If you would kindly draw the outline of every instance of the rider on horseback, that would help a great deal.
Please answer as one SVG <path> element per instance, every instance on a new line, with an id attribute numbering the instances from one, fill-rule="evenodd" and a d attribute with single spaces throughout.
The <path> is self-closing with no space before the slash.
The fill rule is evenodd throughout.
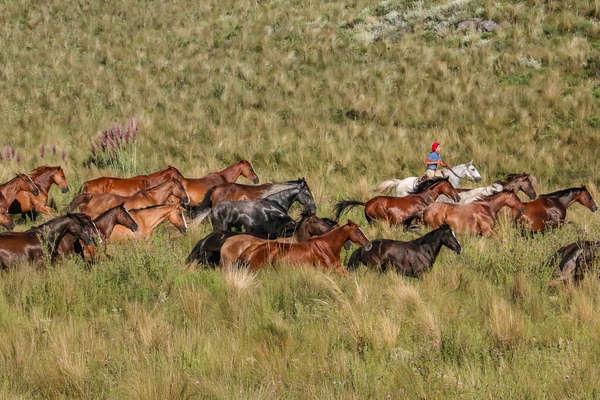
<path id="1" fill-rule="evenodd" d="M 425 163 L 427 167 L 426 169 L 424 178 L 429 179 L 436 177 L 444 177 L 440 169 L 438 169 L 438 166 L 447 167 L 447 165 L 442 160 L 440 154 L 440 144 L 436 141 L 432 146 L 432 151 L 427 156 Z"/>

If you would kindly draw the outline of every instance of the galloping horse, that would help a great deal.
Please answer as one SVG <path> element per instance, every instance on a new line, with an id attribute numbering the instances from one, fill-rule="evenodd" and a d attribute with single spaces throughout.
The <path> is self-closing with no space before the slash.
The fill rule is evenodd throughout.
<path id="1" fill-rule="evenodd" d="M 129 210 L 139 228 L 135 231 L 130 230 L 123 226 L 117 225 L 110 236 L 110 241 L 130 239 L 140 239 L 145 240 L 151 238 L 156 227 L 164 221 L 168 219 L 181 233 L 187 232 L 187 223 L 183 214 L 183 208 L 178 204 L 168 204 L 166 205 L 157 205 L 139 209 L 135 209 Z"/>
<path id="2" fill-rule="evenodd" d="M 528 173 L 521 173 L 519 174 L 509 174 L 504 180 L 500 181 L 496 181 L 495 183 L 502 185 L 504 191 L 511 191 L 516 194 L 520 191 L 524 193 L 532 200 L 536 199 L 536 194 L 535 189 L 537 185 L 536 177 Z"/>
<path id="3" fill-rule="evenodd" d="M 223 232 L 217 231 L 211 233 L 197 243 L 192 251 L 186 260 L 186 264 L 195 261 L 212 265 L 223 264 L 224 260 L 223 256 L 228 257 L 228 261 L 238 258 L 241 253 L 247 247 L 241 243 L 254 244 L 254 239 L 261 240 L 265 239 L 254 235 L 244 234 L 236 232 Z M 315 215 L 303 215 L 301 220 L 296 223 L 296 228 L 294 233 L 291 237 L 278 239 L 278 240 L 292 242 L 298 242 L 306 240 L 311 237 L 322 234 L 332 229 L 338 223 L 327 218 L 320 218 Z M 246 237 L 247 239 L 239 242 L 239 237 Z M 228 249 L 223 252 L 225 243 Z M 235 247 L 234 243 L 238 243 Z"/>
<path id="4" fill-rule="evenodd" d="M 242 264 L 247 264 L 252 270 L 277 262 L 286 262 L 292 264 L 310 264 L 327 269 L 332 269 L 341 274 L 347 275 L 347 271 L 340 262 L 340 251 L 345 242 L 349 240 L 369 250 L 370 243 L 357 224 L 349 220 L 347 224 L 336 228 L 324 234 L 313 237 L 306 241 L 297 243 L 284 243 L 277 241 L 269 241 L 257 244 L 246 249 L 241 255 L 239 259 Z"/>
<path id="5" fill-rule="evenodd" d="M 494 183 L 488 186 L 471 189 L 457 189 L 459 193 L 460 199 L 458 204 L 468 204 L 482 199 L 486 197 L 503 191 L 503 186 L 497 183 Z M 436 200 L 436 202 L 454 203 L 452 199 L 444 195 L 440 195 Z"/>
<path id="6" fill-rule="evenodd" d="M 452 187 L 447 178 L 434 178 L 420 183 L 415 190 L 416 194 L 412 194 L 402 197 L 377 196 L 364 203 L 352 200 L 339 201 L 335 206 L 337 221 L 346 208 L 350 208 L 359 205 L 365 206 L 365 217 L 369 223 L 373 220 L 381 220 L 391 224 L 400 224 L 408 217 L 422 210 L 427 206 L 432 203 L 442 194 L 446 194 L 456 201 L 459 201 L 459 195 L 456 189 Z"/>
<path id="7" fill-rule="evenodd" d="M 455 232 L 478 234 L 490 237 L 494 235 L 493 229 L 496 223 L 497 214 L 500 209 L 505 206 L 509 207 L 515 212 L 520 213 L 524 212 L 523 203 L 519 200 L 518 196 L 511 191 L 504 191 L 499 193 L 492 195 L 483 200 L 478 201 L 463 205 L 446 203 L 435 203 L 426 208 L 422 213 L 424 223 L 432 228 L 436 228 L 444 224 L 448 224 Z M 404 222 L 405 227 L 410 225 L 410 218 Z"/>
<path id="8" fill-rule="evenodd" d="M 519 216 L 515 216 L 525 229 L 531 232 L 541 232 L 549 228 L 557 227 L 563 224 L 566 218 L 567 208 L 575 202 L 578 202 L 592 211 L 595 212 L 598 208 L 595 202 L 585 186 L 570 188 L 542 195 L 537 199 L 528 203 L 524 203 L 525 212 Z"/>
<path id="9" fill-rule="evenodd" d="M 446 246 L 457 254 L 461 253 L 461 247 L 454 233 L 448 225 L 445 224 L 417 239 L 407 242 L 385 239 L 379 239 L 371 241 L 371 250 L 360 248 L 353 252 L 348 263 L 348 270 L 355 270 L 360 263 L 369 266 L 377 266 L 383 273 L 389 267 L 393 267 L 398 274 L 420 278 L 423 274 L 431 269 L 442 247 Z"/>
<path id="10" fill-rule="evenodd" d="M 249 233 L 253 233 L 271 238 L 275 238 L 283 236 L 289 236 L 296 226 L 295 222 L 287 213 L 292 204 L 297 201 L 305 207 L 305 213 L 316 214 L 316 206 L 311 191 L 304 179 L 299 179 L 287 187 L 262 199 L 251 201 L 223 201 L 214 206 L 211 210 L 211 221 L 215 231 L 227 231 L 235 228 L 242 229 Z"/>
<path id="11" fill-rule="evenodd" d="M 600 241 L 577 241 L 561 248 L 550 258 L 548 264 L 554 266 L 558 262 L 553 274 L 557 278 L 549 283 L 550 286 L 556 285 L 562 282 L 566 282 L 573 278 L 577 282 L 582 280 L 586 272 L 590 271 L 590 268 L 597 259 L 600 254 Z"/>
<path id="12" fill-rule="evenodd" d="M 174 166 L 169 166 L 165 169 L 148 175 L 141 175 L 130 178 L 102 177 L 90 180 L 83 183 L 79 193 L 85 193 L 98 194 L 109 193 L 125 197 L 133 195 L 142 190 L 154 187 L 169 180 L 176 180 L 181 182 L 184 179 L 180 172 Z"/>
<path id="13" fill-rule="evenodd" d="M 138 225 L 129 212 L 121 204 L 106 211 L 93 221 L 97 230 L 101 240 L 103 240 L 105 244 L 116 226 L 123 226 L 132 231 L 138 230 Z M 96 254 L 96 247 L 94 244 L 86 245 L 82 243 L 78 238 L 68 232 L 60 241 L 58 247 L 58 254 L 62 256 L 74 251 L 75 253 L 79 254 L 86 260 L 92 260 Z"/>
<path id="14" fill-rule="evenodd" d="M 8 208 L 15 199 L 17 195 L 20 191 L 26 191 L 36 196 L 40 194 L 40 190 L 31 179 L 28 175 L 22 174 L 17 174 L 17 176 L 11 180 L 5 183 L 0 185 L 0 225 L 12 230 L 14 226 L 12 219 L 8 213 Z"/>
<path id="15" fill-rule="evenodd" d="M 195 206 L 189 207 L 191 218 L 203 217 L 209 213 L 212 206 L 222 201 L 246 201 L 255 200 L 267 197 L 272 194 L 280 191 L 296 184 L 297 180 L 278 183 L 268 183 L 260 185 L 246 185 L 234 183 L 227 183 L 218 185 L 213 187 L 207 191 L 201 203 Z"/>
<path id="16" fill-rule="evenodd" d="M 95 218 L 105 211 L 120 204 L 124 204 L 125 208 L 129 210 L 136 208 L 141 208 L 166 203 L 171 196 L 175 197 L 177 202 L 189 203 L 189 198 L 188 193 L 180 182 L 176 180 L 170 180 L 152 188 L 142 190 L 132 196 L 122 196 L 108 193 L 100 194 L 82 193 L 76 196 L 72 201 L 69 207 L 69 211 L 75 210 L 77 207 L 81 207 L 82 212 L 93 218 Z"/>
<path id="17" fill-rule="evenodd" d="M 58 245 L 60 241 L 68 232 L 79 240 L 88 245 L 94 242 L 92 238 L 96 231 L 93 223 L 89 217 L 83 214 L 68 214 L 65 216 L 57 217 L 37 227 L 32 228 L 25 232 L 10 232 L 0 233 L 0 267 L 7 268 L 21 261 L 35 261 L 39 263 L 42 259 L 45 252 L 51 256 L 51 262 L 55 259 L 58 254 Z"/>
<path id="18" fill-rule="evenodd" d="M 246 160 L 242 160 L 237 163 L 230 166 L 221 171 L 209 174 L 201 178 L 193 179 L 189 178 L 185 178 L 182 182 L 184 186 L 190 195 L 190 206 L 195 206 L 200 204 L 204 198 L 208 190 L 217 185 L 234 182 L 242 175 L 256 184 L 260 181 L 250 162 Z"/>
<path id="19" fill-rule="evenodd" d="M 466 177 L 476 182 L 481 181 L 481 175 L 471 160 L 467 163 L 455 166 L 450 169 L 446 168 L 441 169 L 444 178 L 448 178 L 453 187 L 458 188 L 460 187 L 460 180 Z M 405 196 L 411 193 L 414 193 L 419 181 L 420 177 L 410 177 L 403 179 L 392 179 L 382 182 L 376 187 L 375 191 L 382 194 L 388 192 L 390 189 L 395 188 L 396 196 Z"/>
<path id="20" fill-rule="evenodd" d="M 32 212 L 37 212 L 49 215 L 54 215 L 55 211 L 48 206 L 48 194 L 52 185 L 55 184 L 61 189 L 62 193 L 67 193 L 69 189 L 64 172 L 61 166 L 41 166 L 29 172 L 29 176 L 39 189 L 39 195 L 33 195 L 30 191 L 26 190 L 18 192 L 14 201 L 10 204 L 9 213 L 14 214 Z"/>

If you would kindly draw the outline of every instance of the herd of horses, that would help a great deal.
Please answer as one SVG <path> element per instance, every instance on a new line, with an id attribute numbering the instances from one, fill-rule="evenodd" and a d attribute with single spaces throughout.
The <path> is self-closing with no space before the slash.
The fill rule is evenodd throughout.
<path id="1" fill-rule="evenodd" d="M 49 203 L 49 190 L 54 183 L 65 193 L 70 190 L 62 167 L 41 166 L 27 174 L 20 174 L 0 186 L 0 225 L 9 230 L 0 234 L 0 267 L 7 268 L 24 261 L 38 263 L 75 253 L 89 261 L 97 258 L 97 245 L 120 240 L 150 238 L 159 224 L 167 220 L 184 234 L 188 229 L 187 214 L 193 226 L 209 218 L 214 230 L 194 246 L 186 261 L 212 265 L 236 265 L 256 269 L 282 262 L 292 265 L 307 264 L 345 274 L 363 264 L 383 271 L 390 268 L 403 275 L 419 277 L 431 269 L 442 246 L 460 254 L 462 248 L 454 232 L 494 237 L 499 211 L 506 208 L 508 217 L 522 230 L 534 234 L 557 228 L 564 224 L 568 207 L 576 202 L 595 212 L 598 207 L 584 185 L 537 196 L 535 177 L 527 173 L 513 174 L 488 186 L 471 189 L 460 188 L 460 179 L 467 178 L 477 182 L 482 178 L 472 162 L 442 170 L 443 177 L 424 180 L 415 177 L 385 181 L 375 189 L 382 194 L 367 201 L 341 200 L 335 206 L 335 219 L 317 217 L 315 200 L 305 179 L 259 185 L 259 179 L 250 162 L 243 160 L 220 171 L 198 178 L 186 178 L 172 165 L 155 173 L 128 178 L 102 177 L 84 182 L 68 207 L 66 215 L 58 216 Z M 600 242 L 582 241 L 563 246 L 550 260 L 557 265 L 555 283 L 574 278 L 579 280 L 598 252 Z M 356 223 L 350 220 L 341 226 L 338 222 L 345 210 L 362 205 L 367 223 L 381 222 L 414 230 L 423 225 L 433 229 L 414 241 L 405 242 L 388 239 L 369 240 Z M 13 232 L 12 215 L 22 213 L 46 214 L 55 217 L 47 222 L 23 232 Z M 350 248 L 352 242 L 360 247 L 351 254 L 347 267 L 340 262 L 341 247 Z M 290 207 L 297 202 L 304 206 L 301 218 L 297 221 L 289 215 Z M 252 181 L 253 186 L 235 183 L 241 175 Z M 531 200 L 525 203 L 517 195 L 521 191 Z M 396 196 L 383 195 L 394 188 Z"/>

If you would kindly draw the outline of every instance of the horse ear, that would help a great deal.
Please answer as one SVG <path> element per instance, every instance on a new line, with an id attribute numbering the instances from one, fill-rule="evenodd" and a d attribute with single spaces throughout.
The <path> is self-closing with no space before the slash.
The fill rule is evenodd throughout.
<path id="1" fill-rule="evenodd" d="M 468 164 L 471 165 L 473 164 L 473 160 L 470 160 Z"/>

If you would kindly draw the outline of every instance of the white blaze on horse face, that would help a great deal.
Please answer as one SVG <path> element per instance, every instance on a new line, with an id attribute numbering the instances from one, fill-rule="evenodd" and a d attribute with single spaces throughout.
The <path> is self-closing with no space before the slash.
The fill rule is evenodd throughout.
<path id="1" fill-rule="evenodd" d="M 188 204 L 192 201 L 191 200 L 189 194 L 183 185 L 182 186 L 186 195 Z"/>
<path id="2" fill-rule="evenodd" d="M 181 216 L 183 220 L 185 229 L 187 230 L 188 229 L 188 225 L 184 215 L 184 213 L 182 210 L 181 215 Z"/>
<path id="3" fill-rule="evenodd" d="M 137 222 L 130 212 L 125 208 L 124 207 L 125 212 L 130 216 L 133 221 L 137 224 Z"/>
<path id="4" fill-rule="evenodd" d="M 451 232 L 454 238 L 456 239 L 456 236 L 453 230 L 451 228 Z"/>
<path id="5" fill-rule="evenodd" d="M 93 220 L 92 223 L 92 224 L 95 230 L 99 240 L 100 244 L 104 243 L 102 241 L 102 237 L 95 223 L 94 222 Z"/>

